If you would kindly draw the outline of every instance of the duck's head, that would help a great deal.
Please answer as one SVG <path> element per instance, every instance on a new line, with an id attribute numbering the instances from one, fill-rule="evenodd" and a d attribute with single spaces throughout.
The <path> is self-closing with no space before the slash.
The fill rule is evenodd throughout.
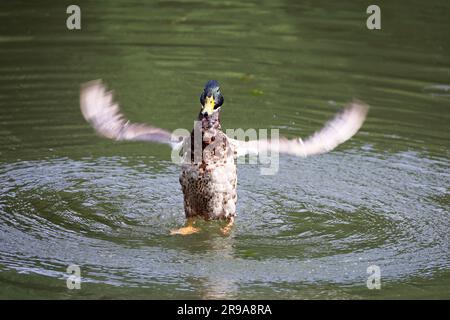
<path id="1" fill-rule="evenodd" d="M 219 83 L 214 80 L 209 80 L 206 84 L 204 89 L 200 97 L 200 101 L 202 106 L 200 113 L 200 118 L 209 118 L 213 116 L 218 114 L 223 103 L 224 99 L 221 93 Z"/>

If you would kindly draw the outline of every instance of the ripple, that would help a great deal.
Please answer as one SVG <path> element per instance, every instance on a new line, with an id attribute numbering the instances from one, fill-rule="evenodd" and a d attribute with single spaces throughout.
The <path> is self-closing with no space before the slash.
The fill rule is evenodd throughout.
<path id="1" fill-rule="evenodd" d="M 432 6 L 418 2 L 397 18 L 389 32 L 368 32 L 361 20 L 361 9 L 350 3 L 309 4 L 287 0 L 262 4 L 247 2 L 160 2 L 153 5 L 99 0 L 94 4 L 84 3 L 83 32 L 67 32 L 61 19 L 61 8 L 48 4 L 29 4 L 21 10 L 4 0 L 1 5 L 0 57 L 0 297 L 51 297 L 256 298 L 308 298 L 411 297 L 415 285 L 420 288 L 418 296 L 447 297 L 449 273 L 449 215 L 448 54 L 446 2 Z M 198 111 L 198 90 L 209 77 L 220 80 L 226 99 L 222 119 L 224 128 L 277 128 L 285 136 L 306 136 L 320 127 L 341 105 L 355 97 L 371 105 L 369 116 L 360 133 L 331 154 L 305 159 L 282 156 L 277 176 L 260 176 L 258 166 L 239 166 L 238 219 L 231 237 L 221 237 L 216 223 L 199 223 L 204 232 L 190 237 L 170 237 L 169 230 L 184 224 L 182 195 L 178 181 L 179 168 L 168 162 L 168 148 L 142 144 L 115 143 L 95 137 L 78 110 L 79 84 L 95 78 L 102 78 L 115 90 L 125 113 L 132 121 L 149 122 L 168 129 L 192 128 L 192 119 Z M 69 294 L 64 286 L 67 265 L 75 263 L 82 267 L 83 291 Z M 366 290 L 367 265 L 379 264 L 386 289 L 377 296 Z M 407 10 L 399 5 L 390 4 L 390 12 Z M 411 25 L 420 26 L 411 38 Z M 222 15 L 213 14 L 220 7 Z"/>
<path id="2" fill-rule="evenodd" d="M 125 157 L 73 160 L 67 158 L 42 161 L 27 161 L 0 165 L 2 192 L 0 199 L 1 257 L 0 262 L 5 268 L 27 273 L 37 273 L 52 277 L 63 277 L 65 268 L 73 262 L 83 266 L 85 281 L 120 286 L 143 286 L 156 279 L 168 283 L 179 283 L 179 279 L 194 278 L 206 279 L 206 288 L 212 279 L 224 279 L 234 290 L 245 283 L 315 283 L 326 282 L 340 284 L 364 283 L 366 266 L 376 264 L 382 268 L 384 279 L 391 280 L 407 278 L 433 268 L 449 268 L 449 221 L 445 206 L 432 201 L 432 197 L 448 195 L 442 187 L 441 173 L 449 174 L 438 161 L 425 160 L 417 153 L 402 153 L 377 157 L 368 154 L 336 153 L 306 160 L 291 158 L 282 159 L 279 176 L 258 176 L 258 169 L 253 165 L 241 165 L 240 172 L 237 228 L 231 238 L 222 238 L 214 224 L 204 224 L 205 233 L 185 239 L 168 236 L 169 230 L 183 223 L 182 197 L 178 183 L 178 168 L 169 163 L 156 166 L 152 158 L 138 158 L 130 164 Z"/>

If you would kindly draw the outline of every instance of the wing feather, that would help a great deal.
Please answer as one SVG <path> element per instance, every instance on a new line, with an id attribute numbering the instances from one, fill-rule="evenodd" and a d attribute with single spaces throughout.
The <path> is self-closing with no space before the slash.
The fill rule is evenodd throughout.
<path id="1" fill-rule="evenodd" d="M 173 141 L 171 132 L 145 124 L 136 123 L 132 123 L 126 119 L 122 113 L 118 104 L 114 100 L 112 91 L 107 91 L 105 86 L 101 80 L 95 80 L 82 85 L 80 95 L 80 105 L 81 111 L 86 121 L 90 123 L 97 133 L 101 136 L 117 140 L 123 140 L 144 141 L 170 144 L 173 148 L 177 143 L 177 141 Z"/>
<path id="2" fill-rule="evenodd" d="M 364 122 L 368 112 L 369 106 L 363 103 L 355 101 L 346 105 L 342 112 L 338 113 L 334 118 L 326 123 L 323 128 L 304 140 L 300 138 L 292 139 L 281 138 L 277 141 L 273 141 L 265 139 L 261 140 L 243 141 L 234 139 L 230 139 L 231 143 L 235 146 L 238 156 L 248 154 L 256 154 L 269 151 L 295 155 L 303 157 L 329 152 L 335 148 L 340 144 L 346 141 L 356 134 Z"/>

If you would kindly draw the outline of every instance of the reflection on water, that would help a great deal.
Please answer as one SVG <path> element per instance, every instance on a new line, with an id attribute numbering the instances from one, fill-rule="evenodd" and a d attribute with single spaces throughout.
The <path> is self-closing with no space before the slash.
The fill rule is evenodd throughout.
<path id="1" fill-rule="evenodd" d="M 2 194 L 1 205 L 2 265 L 26 273 L 31 272 L 59 278 L 64 277 L 65 266 L 74 263 L 82 265 L 84 282 L 103 283 L 118 286 L 151 286 L 152 282 L 182 285 L 188 291 L 194 290 L 199 297 L 239 297 L 240 287 L 286 283 L 364 284 L 367 265 L 376 264 L 382 267 L 384 281 L 399 281 L 415 275 L 448 268 L 449 220 L 445 202 L 435 196 L 446 192 L 441 179 L 447 177 L 444 160 L 426 160 L 414 152 L 376 158 L 367 153 L 353 150 L 310 159 L 289 158 L 282 161 L 282 170 L 277 177 L 258 176 L 259 170 L 253 166 L 241 166 L 239 216 L 236 228 L 230 237 L 221 237 L 217 224 L 201 223 L 202 233 L 189 237 L 173 237 L 168 235 L 170 230 L 183 222 L 182 196 L 179 191 L 177 166 L 167 163 L 155 170 L 153 158 L 135 158 L 135 163 L 129 164 L 126 158 L 115 157 L 77 160 L 62 159 L 11 163 L 1 166 Z"/>
<path id="2" fill-rule="evenodd" d="M 448 192 L 450 184 L 448 114 L 449 62 L 447 2 L 438 0 L 434 6 L 416 3 L 405 8 L 389 3 L 379 3 L 383 13 L 382 32 L 372 33 L 365 29 L 365 8 L 359 4 L 301 3 L 286 1 L 260 3 L 167 1 L 149 5 L 131 5 L 126 1 L 80 3 L 83 13 L 82 32 L 67 32 L 60 16 L 66 9 L 44 1 L 40 3 L 1 3 L 0 54 L 0 297 L 167 298 L 313 298 L 448 297 L 450 274 Z M 208 78 L 220 80 L 225 97 L 222 120 L 224 128 L 279 128 L 283 136 L 306 136 L 319 127 L 344 102 L 356 97 L 371 104 L 370 115 L 360 134 L 331 154 L 305 159 L 282 156 L 277 176 L 260 176 L 256 165 L 238 166 L 238 216 L 235 229 L 229 237 L 221 236 L 218 223 L 200 223 L 203 232 L 187 237 L 169 236 L 169 230 L 184 224 L 182 195 L 178 180 L 179 168 L 171 162 L 168 147 L 136 143 L 116 143 L 97 138 L 83 120 L 78 107 L 79 83 L 101 77 L 114 89 L 129 119 L 150 122 L 168 129 L 191 127 L 198 108 L 199 91 Z M 69 264 L 81 265 L 82 290 L 75 292 L 65 289 L 66 269 Z M 381 266 L 382 291 L 366 289 L 366 268 L 371 265 Z M 414 36 L 410 34 L 412 24 L 418 24 Z"/>

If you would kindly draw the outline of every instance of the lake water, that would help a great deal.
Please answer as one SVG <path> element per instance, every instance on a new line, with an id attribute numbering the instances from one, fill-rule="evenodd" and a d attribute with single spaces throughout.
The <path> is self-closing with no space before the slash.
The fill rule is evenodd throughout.
<path id="1" fill-rule="evenodd" d="M 69 31 L 66 27 L 66 4 L 53 1 L 1 1 L 0 6 L 0 298 L 262 298 L 311 299 L 450 298 L 450 171 L 449 160 L 450 56 L 449 1 L 377 2 L 381 9 L 381 30 L 366 29 L 367 2 L 295 1 L 154 1 L 81 1 L 82 30 Z M 329 154 L 303 159 L 290 156 L 281 156 L 279 173 L 263 177 L 257 165 L 238 166 L 238 218 L 230 237 L 221 236 L 218 223 L 201 223 L 202 232 L 186 237 L 168 235 L 170 230 L 184 225 L 183 199 L 178 179 L 179 167 L 171 162 L 169 147 L 143 143 L 119 143 L 97 137 L 81 116 L 78 99 L 80 83 L 101 77 L 115 92 L 125 114 L 133 121 L 149 122 L 167 129 L 191 128 L 199 108 L 199 96 L 206 80 L 218 79 L 226 100 L 222 112 L 223 128 L 276 128 L 287 137 L 306 136 L 315 131 L 345 103 L 356 97 L 372 106 L 367 121 L 355 137 Z M 80 290 L 66 289 L 67 267 L 72 264 L 80 265 L 82 281 Z M 381 290 L 367 289 L 368 266 L 379 266 L 381 273 Z"/>

